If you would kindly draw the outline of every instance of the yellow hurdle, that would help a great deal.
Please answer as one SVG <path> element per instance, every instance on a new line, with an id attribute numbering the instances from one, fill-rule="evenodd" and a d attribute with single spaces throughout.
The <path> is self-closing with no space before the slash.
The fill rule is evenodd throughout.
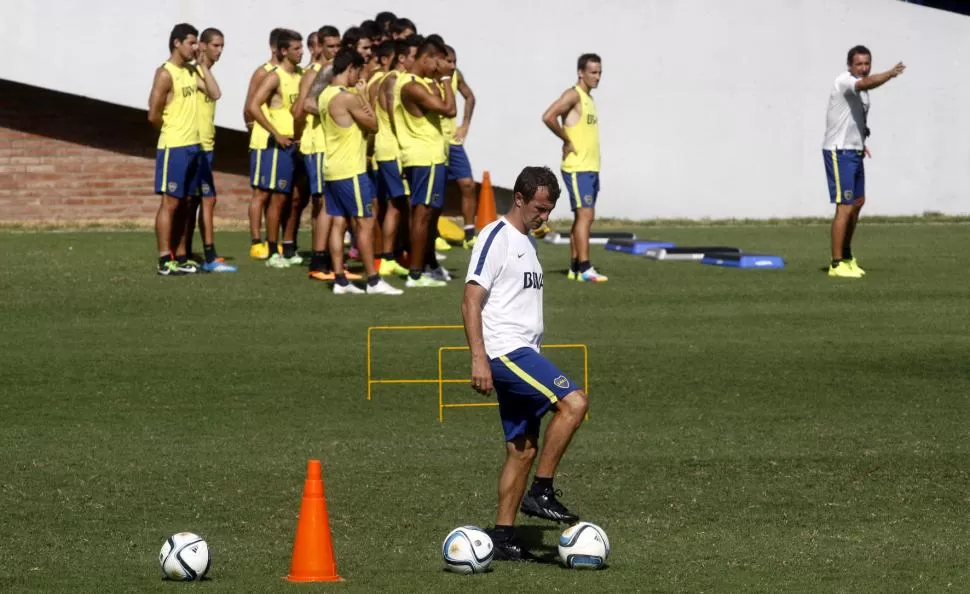
<path id="1" fill-rule="evenodd" d="M 405 384 L 438 383 L 441 379 L 373 379 L 372 374 L 372 337 L 374 332 L 389 331 L 409 331 L 432 330 L 462 330 L 465 328 L 461 325 L 426 325 L 424 326 L 378 326 L 368 327 L 366 339 L 366 362 L 367 384 L 367 398 L 369 402 L 372 398 L 372 386 L 375 384 Z M 460 383 L 465 380 L 448 380 L 449 383 Z"/>
<path id="2" fill-rule="evenodd" d="M 443 354 L 447 351 L 469 351 L 469 346 L 444 346 L 438 348 L 438 417 L 439 423 L 443 423 L 444 408 L 460 408 L 479 407 L 498 406 L 497 402 L 459 403 L 445 404 L 444 399 L 444 383 L 461 383 L 470 384 L 470 379 L 443 379 Z M 551 344 L 549 345 L 542 345 L 541 349 L 581 349 L 583 356 L 583 380 L 584 392 L 589 396 L 588 379 L 588 346 L 584 344 Z M 588 410 L 585 419 L 589 418 Z"/>

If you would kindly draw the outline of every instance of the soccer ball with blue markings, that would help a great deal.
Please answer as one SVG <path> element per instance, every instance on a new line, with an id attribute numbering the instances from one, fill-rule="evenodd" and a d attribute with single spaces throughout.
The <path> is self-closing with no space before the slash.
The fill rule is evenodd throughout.
<path id="1" fill-rule="evenodd" d="M 442 547 L 442 551 L 445 567 L 449 571 L 461 574 L 483 573 L 488 570 L 493 558 L 493 543 L 489 535 L 479 528 L 474 526 L 463 526 L 453 530 L 445 537 Z"/>
<path id="2" fill-rule="evenodd" d="M 560 561 L 568 568 L 585 569 L 598 569 L 604 567 L 610 554 L 610 544 L 606 533 L 597 525 L 587 522 L 580 522 L 567 528 L 560 536 L 558 548 Z"/>
<path id="3" fill-rule="evenodd" d="M 159 560 L 164 577 L 172 580 L 191 581 L 204 579 L 210 568 L 211 560 L 208 545 L 204 539 L 194 533 L 186 532 L 180 532 L 169 537 L 163 545 L 159 554 Z"/>

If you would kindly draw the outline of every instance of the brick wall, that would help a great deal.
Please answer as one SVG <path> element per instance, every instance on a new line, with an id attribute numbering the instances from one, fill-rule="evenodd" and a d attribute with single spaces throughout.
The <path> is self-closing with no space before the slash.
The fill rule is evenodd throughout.
<path id="1" fill-rule="evenodd" d="M 153 192 L 156 133 L 148 122 L 144 111 L 0 79 L 0 223 L 26 223 L 68 225 L 95 221 L 153 223 L 159 200 Z M 217 222 L 245 222 L 251 193 L 248 183 L 248 135 L 239 131 L 217 128 L 215 178 L 219 201 L 216 213 Z M 455 184 L 447 184 L 445 215 L 460 215 L 460 192 Z M 497 200 L 509 199 L 508 192 L 496 187 Z"/>

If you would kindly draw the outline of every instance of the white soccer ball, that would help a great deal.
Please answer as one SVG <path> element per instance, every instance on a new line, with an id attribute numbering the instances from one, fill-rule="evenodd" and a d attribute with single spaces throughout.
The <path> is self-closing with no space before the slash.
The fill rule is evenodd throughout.
<path id="1" fill-rule="evenodd" d="M 489 535 L 479 528 L 474 526 L 463 526 L 453 530 L 445 537 L 442 547 L 442 552 L 446 570 L 461 574 L 484 573 L 489 567 L 493 558 L 493 543 Z"/>
<path id="2" fill-rule="evenodd" d="M 167 579 L 189 581 L 202 579 L 209 572 L 211 561 L 208 544 L 200 536 L 189 532 L 180 532 L 169 537 L 163 545 L 159 554 L 159 560 L 163 574 Z"/>
<path id="3" fill-rule="evenodd" d="M 587 522 L 580 522 L 567 528 L 560 536 L 558 548 L 560 560 L 566 567 L 580 569 L 597 569 L 603 567 L 606 563 L 610 553 L 610 544 L 606 533 L 597 525 Z"/>

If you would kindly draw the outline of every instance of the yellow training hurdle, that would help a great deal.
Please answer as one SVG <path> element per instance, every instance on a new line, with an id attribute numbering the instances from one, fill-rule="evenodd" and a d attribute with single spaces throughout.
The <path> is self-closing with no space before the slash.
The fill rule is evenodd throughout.
<path id="1" fill-rule="evenodd" d="M 443 354 L 447 351 L 469 351 L 469 346 L 444 346 L 438 348 L 438 417 L 439 423 L 443 423 L 444 408 L 457 408 L 499 406 L 497 402 L 457 403 L 445 404 L 444 399 L 444 383 L 461 383 L 470 384 L 469 378 L 459 380 L 443 378 Z M 583 384 L 584 392 L 589 396 L 588 381 L 588 347 L 584 344 L 551 344 L 542 345 L 542 349 L 580 349 L 583 355 Z M 585 419 L 589 418 L 588 410 Z"/>
<path id="2" fill-rule="evenodd" d="M 408 331 L 431 330 L 462 330 L 465 328 L 461 325 L 427 325 L 423 326 L 380 326 L 368 327 L 366 339 L 366 362 L 367 384 L 367 399 L 372 400 L 372 386 L 375 384 L 407 384 L 430 383 L 439 383 L 441 379 L 373 379 L 372 374 L 372 336 L 374 332 L 385 331 Z M 470 380 L 446 380 L 450 383 L 460 383 Z"/>

